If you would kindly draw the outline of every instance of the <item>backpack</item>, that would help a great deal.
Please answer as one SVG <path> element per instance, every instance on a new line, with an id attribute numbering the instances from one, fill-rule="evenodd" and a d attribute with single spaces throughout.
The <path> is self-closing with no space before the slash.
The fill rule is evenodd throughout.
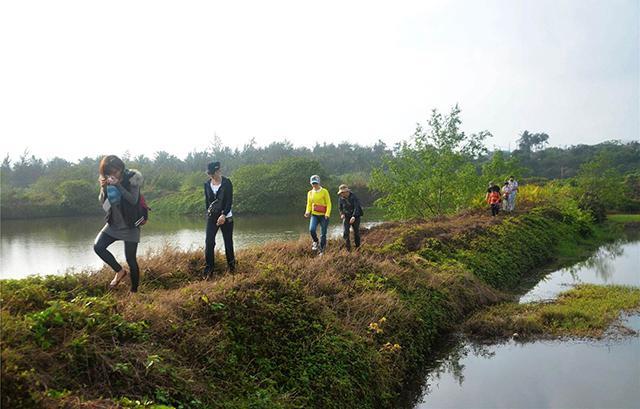
<path id="1" fill-rule="evenodd" d="M 132 228 L 135 227 L 139 227 L 145 224 L 148 220 L 148 213 L 150 210 L 142 193 L 140 191 L 138 200 L 136 204 L 131 204 L 125 200 L 121 202 L 121 207 L 122 215 L 127 225 Z M 126 170 L 123 178 L 122 185 L 125 189 L 129 190 L 131 185 L 130 178 L 134 175 L 134 171 Z M 110 210 L 106 216 L 107 223 L 111 223 L 111 212 Z"/>
<path id="2" fill-rule="evenodd" d="M 138 203 L 136 207 L 136 216 L 134 224 L 137 227 L 141 226 L 146 224 L 148 220 L 148 215 L 150 210 L 142 193 L 140 193 Z"/>

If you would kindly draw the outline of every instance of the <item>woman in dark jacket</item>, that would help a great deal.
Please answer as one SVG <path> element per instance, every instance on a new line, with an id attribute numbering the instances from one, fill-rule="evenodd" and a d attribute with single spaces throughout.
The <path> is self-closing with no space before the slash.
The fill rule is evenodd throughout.
<path id="1" fill-rule="evenodd" d="M 208 164 L 207 171 L 210 179 L 204 183 L 205 208 L 207 211 L 207 218 L 205 248 L 205 255 L 206 265 L 204 273 L 208 279 L 212 274 L 214 266 L 215 242 L 215 237 L 219 228 L 222 232 L 228 269 L 233 272 L 236 264 L 233 245 L 233 217 L 232 213 L 233 191 L 233 187 L 231 181 L 222 175 L 220 162 L 212 162 Z"/>
<path id="2" fill-rule="evenodd" d="M 130 270 L 131 282 L 131 292 L 137 292 L 139 281 L 139 269 L 136 257 L 137 249 L 140 238 L 140 227 L 136 225 L 138 215 L 137 210 L 140 198 L 140 191 L 143 181 L 142 174 L 138 171 L 125 169 L 125 164 L 117 156 L 109 155 L 101 160 L 99 170 L 99 180 L 101 188 L 99 198 L 106 213 L 106 223 L 98 235 L 94 243 L 94 252 L 115 271 L 115 275 L 109 286 L 115 288 L 129 273 L 116 260 L 112 253 L 106 248 L 119 239 L 124 242 L 126 260 Z"/>

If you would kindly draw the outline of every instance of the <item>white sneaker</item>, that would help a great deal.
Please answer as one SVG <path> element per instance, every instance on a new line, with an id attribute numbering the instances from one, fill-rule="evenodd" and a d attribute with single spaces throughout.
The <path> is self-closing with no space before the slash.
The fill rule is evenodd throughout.
<path id="1" fill-rule="evenodd" d="M 318 249 L 318 244 L 317 242 L 313 242 L 312 247 L 312 251 L 317 251 Z"/>
<path id="2" fill-rule="evenodd" d="M 318 253 L 318 257 L 322 257 L 323 255 L 323 251 L 321 251 Z"/>

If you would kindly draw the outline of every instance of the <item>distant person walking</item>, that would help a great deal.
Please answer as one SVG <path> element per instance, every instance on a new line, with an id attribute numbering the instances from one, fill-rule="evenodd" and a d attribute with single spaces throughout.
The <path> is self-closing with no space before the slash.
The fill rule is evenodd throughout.
<path id="1" fill-rule="evenodd" d="M 218 229 L 222 231 L 228 270 L 232 272 L 235 271 L 236 263 L 234 252 L 233 239 L 233 216 L 232 212 L 233 194 L 233 187 L 231 181 L 222 175 L 221 166 L 220 162 L 215 161 L 208 164 L 207 171 L 209 178 L 204 184 L 205 208 L 207 212 L 207 217 L 205 247 L 205 256 L 206 266 L 204 272 L 205 278 L 211 277 L 214 267 L 215 239 Z"/>
<path id="2" fill-rule="evenodd" d="M 495 191 L 496 192 L 500 193 L 500 188 L 492 181 L 490 181 L 486 193 L 485 200 L 488 200 L 489 194 Z"/>
<path id="3" fill-rule="evenodd" d="M 139 215 L 137 210 L 139 205 L 141 187 L 143 183 L 143 176 L 139 171 L 126 169 L 122 160 L 116 156 L 110 154 L 102 159 L 99 166 L 99 176 L 100 190 L 99 199 L 106 213 L 106 224 L 99 233 L 94 243 L 94 252 L 115 271 L 115 275 L 110 284 L 111 288 L 115 287 L 130 273 L 131 285 L 130 289 L 132 293 L 137 292 L 139 283 L 139 268 L 136 257 L 137 249 L 140 239 Z M 118 263 L 113 255 L 107 248 L 118 239 L 124 241 L 125 257 L 129 268 L 129 272 Z"/>
<path id="4" fill-rule="evenodd" d="M 515 205 L 517 193 L 519 189 L 518 188 L 518 183 L 515 179 L 514 176 L 510 176 L 508 181 L 509 185 L 509 194 L 508 203 L 509 201 L 508 209 L 509 207 L 509 212 L 511 212 L 515 209 Z"/>
<path id="5" fill-rule="evenodd" d="M 502 206 L 502 210 L 504 211 L 508 211 L 509 209 L 509 199 L 510 189 L 509 182 L 505 181 L 501 190 Z"/>
<path id="6" fill-rule="evenodd" d="M 490 182 L 487 191 L 485 198 L 486 202 L 490 205 L 492 216 L 498 215 L 500 207 L 500 203 L 501 199 L 500 194 L 500 189 L 494 182 Z"/>
<path id="7" fill-rule="evenodd" d="M 360 232 L 360 220 L 363 213 L 360 202 L 356 195 L 349 189 L 347 185 L 343 184 L 339 186 L 338 194 L 339 196 L 339 208 L 340 214 L 343 224 L 343 236 L 347 250 L 351 251 L 350 234 L 351 227 L 353 228 L 355 249 L 359 249 L 361 243 Z"/>
<path id="8" fill-rule="evenodd" d="M 312 189 L 308 192 L 307 197 L 306 210 L 304 214 L 305 218 L 310 218 L 309 231 L 313 241 L 312 250 L 318 251 L 321 256 L 325 250 L 327 239 L 327 232 L 331 210 L 331 201 L 329 192 L 320 185 L 320 178 L 317 174 L 310 177 L 310 182 Z M 321 234 L 320 241 L 318 240 L 317 231 L 318 224 L 321 228 Z"/>

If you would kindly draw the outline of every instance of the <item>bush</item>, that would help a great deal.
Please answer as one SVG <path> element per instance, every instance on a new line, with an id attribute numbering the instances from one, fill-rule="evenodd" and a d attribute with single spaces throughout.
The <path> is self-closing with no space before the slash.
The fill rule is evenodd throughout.
<path id="1" fill-rule="evenodd" d="M 579 208 L 587 212 L 592 216 L 595 221 L 599 222 L 603 222 L 606 218 L 606 212 L 607 210 L 604 201 L 600 198 L 598 194 L 588 191 L 582 194 L 579 199 L 578 204 Z"/>
<path id="2" fill-rule="evenodd" d="M 71 213 L 80 214 L 94 213 L 97 206 L 98 189 L 99 188 L 86 181 L 80 180 L 71 180 L 63 182 L 60 186 L 60 193 L 62 197 L 61 205 Z"/>
<path id="3" fill-rule="evenodd" d="M 235 171 L 231 178 L 234 185 L 234 210 L 239 213 L 260 214 L 286 213 L 297 210 L 303 212 L 306 204 L 306 193 L 310 190 L 309 177 L 314 174 L 320 175 L 323 187 L 330 188 L 325 171 L 318 161 L 300 158 L 283 159 L 270 165 L 263 164 L 243 166 Z"/>
<path id="4" fill-rule="evenodd" d="M 482 142 L 491 133 L 483 131 L 477 134 L 467 135 L 460 130 L 460 109 L 456 105 L 447 116 L 443 116 L 433 109 L 427 132 L 419 124 L 412 141 L 401 145 L 389 156 L 384 160 L 383 165 L 372 172 L 371 187 L 384 195 L 375 202 L 380 207 L 385 209 L 390 217 L 402 220 L 414 218 L 425 218 L 452 214 L 468 207 L 482 183 L 472 159 L 486 151 Z"/>

